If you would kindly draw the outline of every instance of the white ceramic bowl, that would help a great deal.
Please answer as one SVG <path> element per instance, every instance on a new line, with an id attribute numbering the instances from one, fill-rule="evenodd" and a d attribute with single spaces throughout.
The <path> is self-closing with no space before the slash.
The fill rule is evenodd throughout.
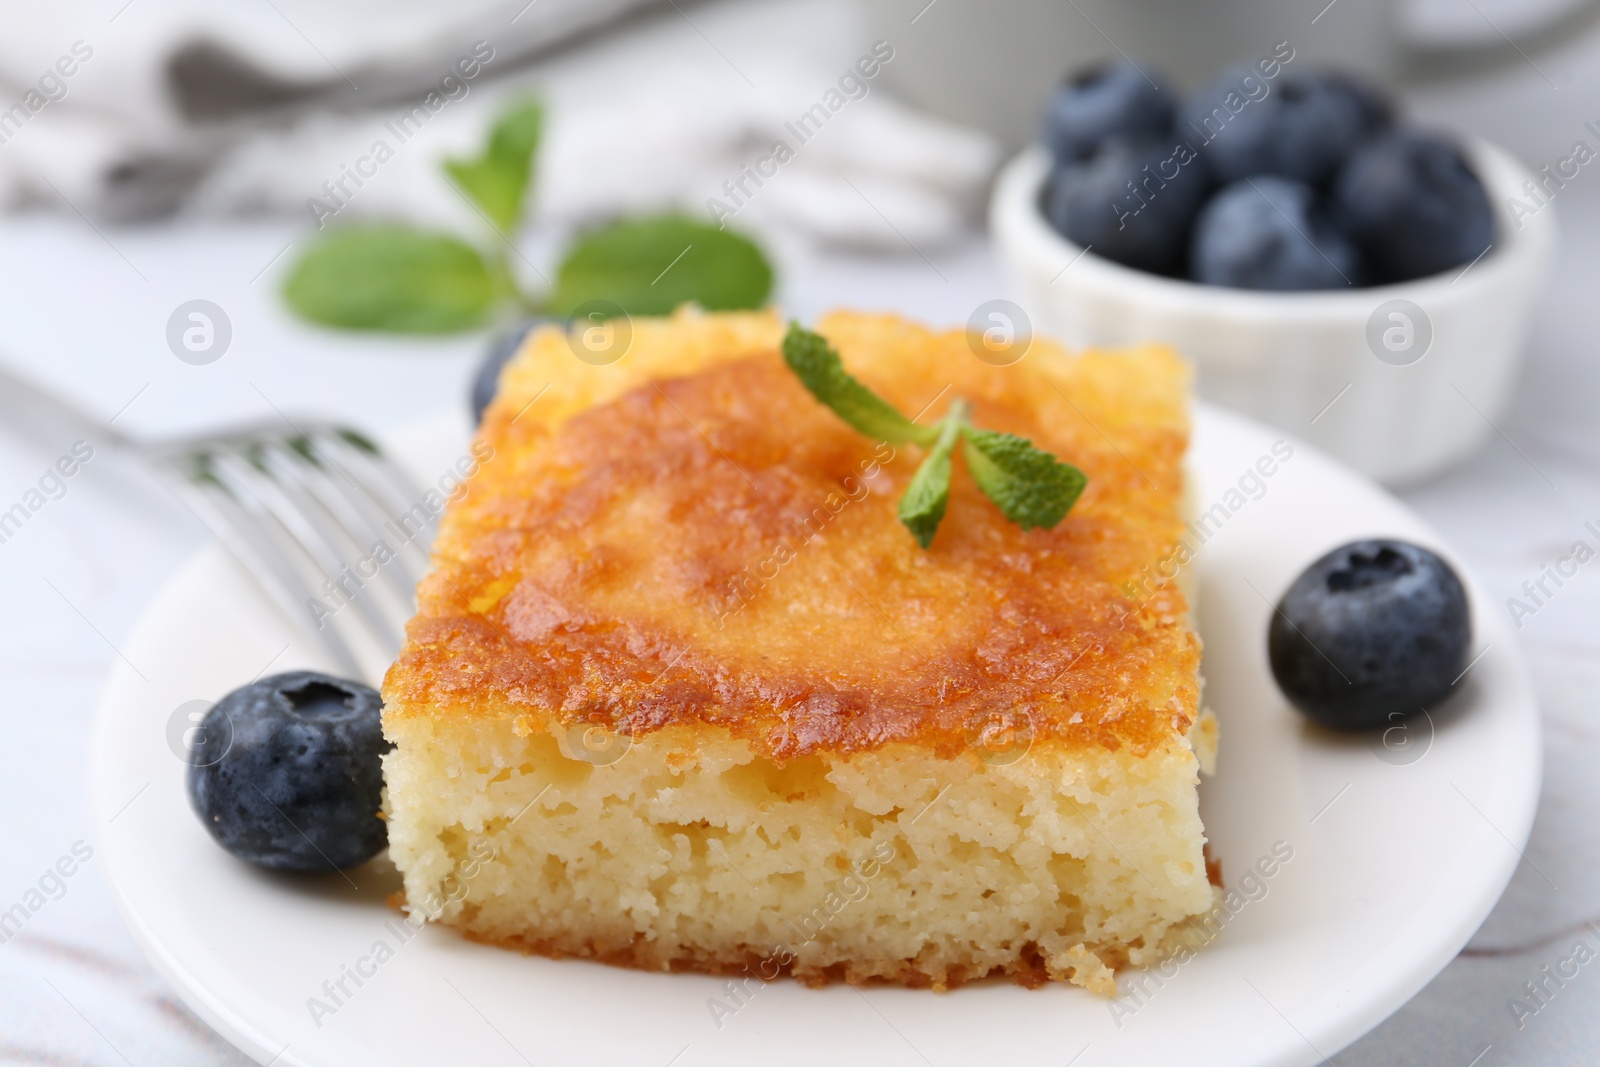
<path id="1" fill-rule="evenodd" d="M 1498 233 L 1489 253 L 1469 268 L 1400 284 L 1340 291 L 1273 293 L 1205 286 L 1130 269 L 1090 253 L 1058 234 L 1043 217 L 1039 195 L 1050 165 L 1044 149 L 1030 147 L 1005 166 L 992 197 L 990 222 L 1001 256 L 1034 327 L 1076 346 L 1111 346 L 1153 341 L 1171 343 L 1195 364 L 1201 396 L 1295 433 L 1377 480 L 1393 485 L 1426 478 L 1467 455 L 1493 431 L 1510 398 L 1526 337 L 1531 308 L 1553 250 L 1555 225 L 1552 205 L 1515 220 L 1507 200 L 1531 202 L 1522 186 L 1534 175 L 1508 154 L 1482 141 L 1467 141 L 1466 147 L 1497 214 Z"/>

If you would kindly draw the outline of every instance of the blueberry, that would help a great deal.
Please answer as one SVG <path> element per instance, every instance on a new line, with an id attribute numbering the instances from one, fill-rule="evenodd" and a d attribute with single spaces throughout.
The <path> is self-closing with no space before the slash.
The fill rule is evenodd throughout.
<path id="1" fill-rule="evenodd" d="M 386 828 L 378 815 L 383 784 L 381 757 L 390 747 L 381 734 L 379 693 L 365 685 L 305 670 L 271 676 L 230 692 L 206 714 L 189 757 L 188 791 L 191 803 L 212 836 L 230 853 L 252 863 L 280 870 L 323 871 L 360 865 L 386 846 Z"/>
<path id="2" fill-rule="evenodd" d="M 1315 191 L 1305 184 L 1278 177 L 1245 178 L 1222 189 L 1207 202 L 1195 223 L 1190 255 L 1190 278 L 1205 284 L 1249 289 L 1287 291 L 1343 288 L 1364 283 L 1365 274 L 1358 250 L 1332 223 L 1319 206 Z"/>
<path id="3" fill-rule="evenodd" d="M 1387 103 L 1376 92 L 1345 76 L 1320 73 L 1281 76 L 1272 82 L 1248 66 L 1234 68 L 1189 97 L 1180 109 L 1177 134 L 1203 149 L 1219 182 L 1231 182 L 1246 177 L 1274 174 L 1316 185 L 1329 178 L 1347 157 L 1393 119 Z"/>
<path id="4" fill-rule="evenodd" d="M 1429 550 L 1396 540 L 1366 540 L 1343 545 L 1316 561 L 1297 578 L 1281 600 L 1269 626 L 1269 657 L 1273 674 L 1288 700 L 1316 722 L 1333 729 L 1359 729 L 1383 725 L 1443 702 L 1467 665 L 1471 634 L 1468 602 L 1462 583 L 1449 565 Z"/>
<path id="5" fill-rule="evenodd" d="M 1111 61 L 1071 77 L 1056 90 L 1046 105 L 1042 137 L 1058 163 L 1078 162 L 1092 155 L 1103 143 L 1114 136 L 1125 139 L 1166 138 L 1171 130 L 1175 107 L 1174 96 L 1160 80 L 1153 80 L 1127 60 Z"/>
<path id="6" fill-rule="evenodd" d="M 486 354 L 474 377 L 470 399 L 475 424 L 481 422 L 485 411 L 497 393 L 500 373 L 504 366 L 518 350 L 523 340 L 534 327 L 550 320 L 546 317 L 531 317 L 518 322 L 493 337 Z"/>
<path id="7" fill-rule="evenodd" d="M 1348 97 L 1352 101 L 1360 116 L 1368 137 L 1375 136 L 1393 125 L 1395 120 L 1395 109 L 1392 101 L 1381 91 L 1372 85 L 1342 72 L 1324 71 L 1307 76 L 1319 83 L 1323 91 Z"/>
<path id="8" fill-rule="evenodd" d="M 1167 141 L 1139 141 L 1111 140 L 1084 162 L 1057 167 L 1049 179 L 1041 204 L 1048 219 L 1065 237 L 1125 266 L 1165 274 L 1181 273 L 1191 223 L 1210 186 L 1204 162 L 1185 146 Z"/>
<path id="9" fill-rule="evenodd" d="M 1454 142 L 1443 136 L 1423 130 L 1391 133 L 1363 147 L 1344 166 L 1334 184 L 1334 199 L 1347 230 L 1362 248 L 1377 282 L 1395 282 L 1436 274 L 1472 262 L 1490 246 L 1496 236 L 1493 214 L 1486 191 Z"/>

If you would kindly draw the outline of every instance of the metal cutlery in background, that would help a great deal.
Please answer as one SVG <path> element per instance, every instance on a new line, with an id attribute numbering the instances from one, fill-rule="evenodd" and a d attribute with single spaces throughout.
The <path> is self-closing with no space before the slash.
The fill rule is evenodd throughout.
<path id="1" fill-rule="evenodd" d="M 222 432 L 154 442 L 139 441 L 1 368 L 0 380 L 9 396 L 145 463 L 196 514 L 306 636 L 327 655 L 339 671 L 375 682 L 400 651 L 406 622 L 415 611 L 415 586 L 425 573 L 436 525 L 432 511 L 417 506 L 422 491 L 370 439 L 354 430 L 323 422 L 258 423 Z"/>

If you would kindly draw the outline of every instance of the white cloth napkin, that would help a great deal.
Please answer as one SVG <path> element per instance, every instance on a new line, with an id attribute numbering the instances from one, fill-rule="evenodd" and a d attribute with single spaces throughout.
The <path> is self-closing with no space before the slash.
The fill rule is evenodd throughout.
<path id="1" fill-rule="evenodd" d="M 203 7 L 193 0 L 131 0 L 125 8 L 41 4 L 16 12 L 0 42 L 0 209 L 47 206 L 114 223 L 177 214 L 212 217 L 277 214 L 321 224 L 398 216 L 460 228 L 484 223 L 438 170 L 443 155 L 475 153 L 495 115 L 511 98 L 538 94 L 550 113 L 539 169 L 533 225 L 568 229 L 624 212 L 675 209 L 755 232 L 837 246 L 919 252 L 955 241 L 975 222 L 999 153 L 991 139 L 918 114 L 889 98 L 881 72 L 893 62 L 894 43 L 866 40 L 845 0 L 667 4 L 652 0 L 481 0 L 454 7 L 347 0 L 320 8 L 300 3 Z"/>

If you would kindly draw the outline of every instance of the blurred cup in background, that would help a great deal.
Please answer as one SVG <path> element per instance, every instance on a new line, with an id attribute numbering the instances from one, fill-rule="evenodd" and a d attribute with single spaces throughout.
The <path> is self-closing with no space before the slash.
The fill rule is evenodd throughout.
<path id="1" fill-rule="evenodd" d="M 1065 75 L 1120 54 L 1176 80 L 1178 89 L 1191 88 L 1230 63 L 1270 55 L 1281 41 L 1294 49 L 1294 68 L 1336 67 L 1386 86 L 1400 80 L 1489 69 L 1569 38 L 1573 26 L 1594 16 L 1595 0 L 1576 0 L 1564 10 L 1508 40 L 1495 33 L 1446 41 L 1413 41 L 1407 31 L 1399 0 L 861 0 L 873 39 L 885 39 L 895 47 L 896 61 L 884 74 L 905 99 L 955 121 L 990 131 L 1015 149 L 1031 141 L 1047 94 Z"/>

